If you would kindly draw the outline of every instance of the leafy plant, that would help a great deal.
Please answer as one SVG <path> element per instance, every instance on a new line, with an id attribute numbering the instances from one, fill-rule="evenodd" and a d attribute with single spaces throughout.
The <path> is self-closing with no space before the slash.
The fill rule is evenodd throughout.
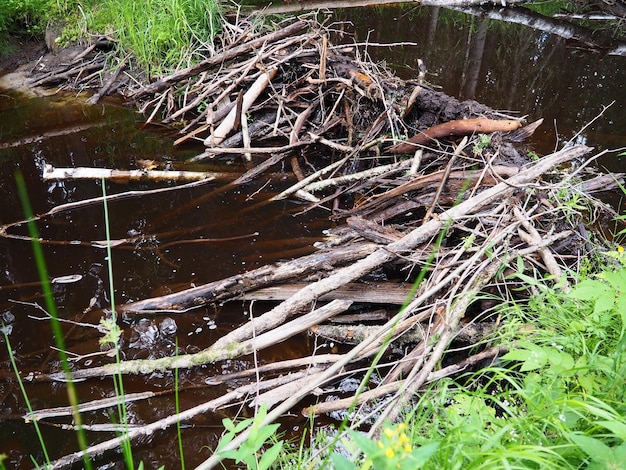
<path id="1" fill-rule="evenodd" d="M 380 438 L 376 442 L 356 431 L 348 429 L 347 433 L 360 452 L 364 454 L 363 462 L 359 463 L 349 460 L 338 452 L 333 453 L 331 457 L 334 468 L 338 470 L 371 469 L 404 469 L 408 470 L 423 468 L 424 465 L 437 450 L 439 443 L 435 442 L 418 447 L 414 449 L 406 432 L 407 426 L 404 422 L 399 424 L 385 426 Z M 349 443 L 344 442 L 344 446 L 349 447 Z"/>
<path id="2" fill-rule="evenodd" d="M 266 405 L 262 405 L 258 410 L 255 417 L 242 420 L 237 423 L 226 417 L 222 421 L 225 431 L 215 451 L 218 454 L 223 458 L 235 460 L 236 464 L 245 463 L 248 468 L 254 470 L 267 470 L 274 464 L 283 448 L 283 440 L 279 441 L 263 451 L 262 455 L 259 459 L 259 451 L 270 442 L 280 425 L 276 424 L 261 426 L 267 415 Z M 238 448 L 234 450 L 225 450 L 226 446 L 240 433 L 245 430 L 249 430 L 249 435 L 247 440 Z"/>

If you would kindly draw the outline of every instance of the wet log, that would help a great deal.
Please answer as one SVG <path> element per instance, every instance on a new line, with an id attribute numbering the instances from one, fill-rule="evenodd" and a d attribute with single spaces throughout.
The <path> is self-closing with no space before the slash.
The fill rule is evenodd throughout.
<path id="1" fill-rule="evenodd" d="M 310 328 L 310 332 L 326 340 L 344 344 L 358 344 L 382 328 L 378 325 L 367 325 L 357 324 L 355 325 L 317 325 Z M 463 326 L 458 332 L 455 337 L 456 341 L 467 344 L 476 344 L 489 335 L 494 332 L 497 326 L 496 322 L 487 322 L 483 323 L 473 323 Z M 403 347 L 409 344 L 415 344 L 426 339 L 424 334 L 425 328 L 422 326 L 416 326 L 403 333 L 398 339 L 393 341 L 393 345 L 397 347 Z"/>
<path id="2" fill-rule="evenodd" d="M 354 302 L 378 304 L 403 305 L 411 290 L 411 285 L 407 285 L 393 282 L 378 282 L 374 284 L 370 283 L 349 283 L 327 294 L 320 296 L 319 301 L 328 301 L 337 299 L 350 300 Z M 244 293 L 241 297 L 244 300 L 272 301 L 285 300 L 295 294 L 308 284 L 302 282 L 268 287 Z"/>
<path id="3" fill-rule="evenodd" d="M 120 311 L 127 313 L 153 311 L 158 311 L 180 312 L 209 303 L 239 296 L 245 292 L 293 279 L 329 268 L 337 264 L 353 262 L 366 256 L 371 253 L 377 248 L 377 244 L 367 243 L 359 243 L 346 246 L 323 250 L 297 259 L 263 267 L 218 281 L 164 296 L 125 304 L 118 307 Z"/>
<path id="4" fill-rule="evenodd" d="M 387 150 L 393 153 L 413 153 L 420 146 L 442 137 L 459 136 L 466 136 L 478 133 L 489 134 L 496 132 L 509 132 L 518 129 L 522 126 L 521 122 L 514 120 L 497 120 L 480 118 L 451 121 L 433 126 L 426 130 L 417 134 L 404 142 L 393 146 Z"/>
<path id="5" fill-rule="evenodd" d="M 237 176 L 230 173 L 216 172 L 200 172 L 165 170 L 120 170 L 100 168 L 88 168 L 84 167 L 68 168 L 56 168 L 51 165 L 47 164 L 42 173 L 42 177 L 43 181 L 61 180 L 99 180 L 104 179 L 122 183 L 126 183 L 130 181 L 149 181 L 158 182 L 171 181 L 182 182 L 212 180 L 234 180 Z"/>

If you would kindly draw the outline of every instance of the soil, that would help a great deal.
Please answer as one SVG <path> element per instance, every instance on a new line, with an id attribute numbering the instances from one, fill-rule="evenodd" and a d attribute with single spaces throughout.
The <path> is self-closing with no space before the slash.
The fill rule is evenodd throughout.
<path id="1" fill-rule="evenodd" d="M 0 53 L 0 75 L 4 75 L 9 72 L 13 71 L 27 63 L 35 62 L 41 57 L 47 54 L 48 51 L 43 39 L 25 39 L 12 36 L 2 37 L 2 53 Z"/>
<path id="2" fill-rule="evenodd" d="M 28 87 L 27 79 L 35 69 L 40 71 L 57 69 L 61 64 L 68 62 L 85 48 L 77 45 L 61 49 L 57 52 L 51 52 L 47 47 L 43 38 L 24 38 L 13 36 L 1 38 L 4 52 L 0 53 L 0 81 L 2 89 L 14 89 Z"/>

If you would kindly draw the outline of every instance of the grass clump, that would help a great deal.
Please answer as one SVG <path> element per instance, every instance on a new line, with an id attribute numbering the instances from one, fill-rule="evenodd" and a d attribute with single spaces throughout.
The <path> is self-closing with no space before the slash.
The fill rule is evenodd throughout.
<path id="1" fill-rule="evenodd" d="M 213 37 L 219 30 L 221 22 L 221 9 L 217 0 L 148 0 L 141 2 L 130 0 L 105 0 L 92 6 L 88 23 L 90 29 L 109 34 L 118 39 L 122 50 L 133 54 L 139 64 L 147 69 L 150 75 L 157 75 L 169 71 L 182 63 L 193 62 L 201 59 L 203 53 L 211 49 Z"/>

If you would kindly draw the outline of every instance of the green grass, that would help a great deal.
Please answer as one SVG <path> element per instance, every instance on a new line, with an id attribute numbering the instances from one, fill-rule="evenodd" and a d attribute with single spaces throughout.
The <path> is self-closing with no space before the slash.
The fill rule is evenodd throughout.
<path id="1" fill-rule="evenodd" d="M 217 0 L 147 0 L 140 2 L 132 0 L 104 0 L 93 5 L 88 16 L 88 29 L 110 34 L 118 40 L 122 50 L 133 54 L 141 66 L 147 68 L 150 75 L 157 75 L 168 72 L 180 64 L 187 65 L 202 58 L 202 51 L 206 52 L 212 45 L 212 41 L 221 24 L 221 9 Z"/>
<path id="2" fill-rule="evenodd" d="M 214 35 L 218 32 L 221 24 L 221 7 L 218 0 L 144 0 L 139 2 L 134 0 L 85 0 L 81 2 L 74 0 L 1 0 L 0 5 L 0 33 L 23 34 L 42 36 L 49 22 L 60 22 L 66 26 L 60 39 L 62 45 L 92 34 L 106 34 L 117 40 L 122 53 L 132 53 L 139 65 L 154 76 L 170 71 L 178 65 L 200 60 L 207 51 L 211 49 Z"/>

